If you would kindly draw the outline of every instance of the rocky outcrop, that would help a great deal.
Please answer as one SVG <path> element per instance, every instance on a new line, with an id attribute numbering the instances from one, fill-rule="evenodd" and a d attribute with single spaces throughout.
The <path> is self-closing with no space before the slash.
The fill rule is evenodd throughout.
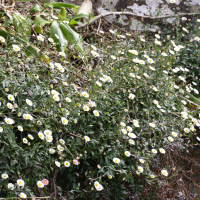
<path id="1" fill-rule="evenodd" d="M 93 4 L 96 9 L 97 9 L 99 13 L 104 13 L 110 11 L 126 11 L 131 12 L 142 15 L 156 16 L 171 15 L 181 12 L 181 13 L 198 12 L 200 13 L 200 1 L 198 0 L 176 0 L 176 3 L 170 3 L 170 0 L 93 0 Z M 106 17 L 107 20 L 112 23 L 113 22 L 117 19 L 117 20 L 121 25 L 129 28 L 132 30 L 143 30 L 145 26 L 143 25 L 147 23 L 150 24 L 149 30 L 157 29 L 161 28 L 157 25 L 157 26 L 153 25 L 151 20 L 145 19 L 143 24 L 140 20 L 128 16 L 122 15 L 120 16 L 110 16 Z M 85 0 L 65 0 L 65 2 L 80 5 Z M 166 20 L 170 23 L 172 23 L 173 19 L 169 18 Z"/>

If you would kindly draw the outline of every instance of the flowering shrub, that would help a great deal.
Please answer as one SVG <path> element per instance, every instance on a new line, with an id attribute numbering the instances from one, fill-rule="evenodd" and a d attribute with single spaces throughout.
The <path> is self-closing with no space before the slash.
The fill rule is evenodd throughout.
<path id="1" fill-rule="evenodd" d="M 1 164 L 0 172 L 1 176 L 0 185 L 1 197 L 20 197 L 49 196 L 57 198 L 65 195 L 70 199 L 97 199 L 104 198 L 120 199 L 137 198 L 141 199 L 152 198 L 156 190 L 150 190 L 155 187 L 165 187 L 178 172 L 177 156 L 189 145 L 193 145 L 191 139 L 200 126 L 198 105 L 188 99 L 192 98 L 185 92 L 193 86 L 186 86 L 187 73 L 191 71 L 185 66 L 178 67 L 174 64 L 184 50 L 177 39 L 161 41 L 159 33 L 150 41 L 136 34 L 134 40 L 129 38 L 129 34 L 120 38 L 116 31 L 111 30 L 114 40 L 113 46 L 105 45 L 98 47 L 94 44 L 85 48 L 84 56 L 69 49 L 61 53 L 55 50 L 55 44 L 46 36 L 36 38 L 37 56 L 33 57 L 27 57 L 24 47 L 14 39 L 9 41 L 2 37 L 0 38 L 3 55 L 0 59 L 0 103 L 0 142 L 1 148 L 0 152 Z M 48 55 L 50 62 L 44 62 L 38 59 L 42 53 Z M 91 64 L 94 59 L 98 59 L 98 64 L 94 68 Z M 183 76 L 176 76 L 177 70 L 183 70 Z M 44 51 L 43 43 L 50 41 Z M 72 54 L 75 61 L 70 61 Z M 198 136 L 194 144 L 200 140 Z M 145 194 L 148 190 L 152 192 Z M 193 46 L 197 45 L 196 40 Z"/>

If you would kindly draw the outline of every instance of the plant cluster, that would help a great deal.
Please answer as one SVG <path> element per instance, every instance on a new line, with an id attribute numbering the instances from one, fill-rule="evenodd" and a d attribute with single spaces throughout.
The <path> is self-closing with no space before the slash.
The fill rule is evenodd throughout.
<path id="1" fill-rule="evenodd" d="M 27 46 L 19 39 L 19 35 L 14 35 L 5 31 L 8 37 L 0 36 L 1 47 L 3 55 L 0 59 L 0 164 L 0 189 L 1 197 L 14 198 L 19 198 L 50 196 L 59 199 L 62 195 L 72 199 L 98 199 L 102 198 L 119 199 L 141 199 L 158 197 L 156 188 L 164 188 L 181 172 L 178 168 L 177 157 L 190 146 L 198 145 L 200 138 L 197 134 L 200 125 L 199 114 L 199 100 L 191 94 L 199 94 L 195 82 L 188 85 L 188 74 L 193 73 L 188 67 L 188 61 L 178 66 L 177 61 L 191 49 L 199 46 L 199 28 L 190 37 L 191 41 L 187 47 L 179 38 L 161 38 L 160 31 L 152 38 L 147 39 L 144 35 L 135 34 L 134 39 L 130 38 L 130 34 L 121 35 L 115 30 L 110 30 L 113 39 L 108 43 L 85 45 L 84 52 L 78 52 L 67 45 L 63 49 L 57 48 L 62 34 L 52 33 L 48 35 L 37 35 L 34 40 L 30 40 L 31 48 L 35 48 L 35 54 L 27 54 Z M 190 194 L 184 190 L 180 193 L 187 198 Z M 101 30 L 102 42 L 105 39 Z M 173 197 L 181 194 L 175 193 Z M 200 21 L 197 18 L 198 27 Z M 95 61 L 97 65 L 91 65 Z"/>

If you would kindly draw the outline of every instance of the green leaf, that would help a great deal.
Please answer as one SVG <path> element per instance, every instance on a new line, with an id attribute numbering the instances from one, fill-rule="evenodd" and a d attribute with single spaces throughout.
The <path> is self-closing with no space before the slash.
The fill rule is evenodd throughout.
<path id="1" fill-rule="evenodd" d="M 59 8 L 63 7 L 68 8 L 76 8 L 76 9 L 80 7 L 80 6 L 75 5 L 66 3 L 58 2 L 51 2 L 50 5 L 53 5 L 54 8 Z"/>
<path id="2" fill-rule="evenodd" d="M 87 18 L 89 16 L 85 14 L 78 14 L 74 16 L 71 20 L 73 20 L 83 18 Z"/>
<path id="3" fill-rule="evenodd" d="M 81 40 L 81 36 L 69 27 L 65 22 L 61 22 L 60 25 L 61 28 L 66 37 L 69 41 L 71 44 L 75 44 L 75 47 L 78 51 L 83 52 L 82 42 Z"/>
<path id="4" fill-rule="evenodd" d="M 73 20 L 71 20 L 69 24 L 70 26 L 77 25 L 75 24 L 81 25 L 83 23 Z"/>
<path id="5" fill-rule="evenodd" d="M 11 131 L 10 130 L 7 134 L 7 137 L 11 145 L 15 144 L 16 142 L 15 134 Z"/>
<path id="6" fill-rule="evenodd" d="M 46 20 L 45 21 L 42 17 L 41 18 L 38 14 L 35 18 L 34 24 L 35 28 L 35 30 L 39 33 L 43 34 L 43 29 L 41 28 L 47 24 L 50 24 L 50 22 Z"/>
<path id="7" fill-rule="evenodd" d="M 196 104 L 200 106 L 200 100 L 191 94 L 189 93 L 186 94 L 189 96 L 189 100 Z"/>
<path id="8" fill-rule="evenodd" d="M 65 49 L 68 43 L 68 42 L 65 36 L 60 27 L 60 23 L 59 23 L 56 21 L 54 21 L 51 26 L 50 29 L 50 37 L 54 39 L 54 41 L 60 43 L 57 45 L 57 49 L 61 49 L 64 52 Z M 58 38 L 54 35 L 57 34 Z"/>
<path id="9" fill-rule="evenodd" d="M 37 11 L 39 11 L 39 13 L 42 9 L 40 5 L 36 4 L 29 10 L 29 13 L 33 13 Z"/>
<path id="10" fill-rule="evenodd" d="M 66 20 L 66 13 L 65 8 L 62 7 L 60 12 L 58 16 L 58 19 L 61 20 Z"/>
<path id="11" fill-rule="evenodd" d="M 16 28 L 17 32 L 21 34 L 23 39 L 28 40 L 29 40 L 29 36 L 28 38 L 27 35 L 31 35 L 31 30 L 30 26 L 27 22 L 27 21 L 22 15 L 18 14 L 16 15 L 15 13 L 13 16 L 13 20 L 15 28 Z"/>
<path id="12" fill-rule="evenodd" d="M 37 56 L 37 52 L 35 48 L 31 46 L 28 46 L 25 50 L 25 52 L 28 57 L 32 57 Z"/>

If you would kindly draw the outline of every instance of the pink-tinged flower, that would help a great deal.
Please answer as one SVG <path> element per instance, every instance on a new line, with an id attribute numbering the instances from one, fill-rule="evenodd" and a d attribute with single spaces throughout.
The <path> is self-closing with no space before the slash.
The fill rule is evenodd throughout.
<path id="1" fill-rule="evenodd" d="M 46 179 L 43 179 L 42 181 L 44 185 L 48 185 L 49 183 L 50 182 Z"/>
<path id="2" fill-rule="evenodd" d="M 73 162 L 74 165 L 79 165 L 79 161 L 76 159 L 74 159 Z"/>

